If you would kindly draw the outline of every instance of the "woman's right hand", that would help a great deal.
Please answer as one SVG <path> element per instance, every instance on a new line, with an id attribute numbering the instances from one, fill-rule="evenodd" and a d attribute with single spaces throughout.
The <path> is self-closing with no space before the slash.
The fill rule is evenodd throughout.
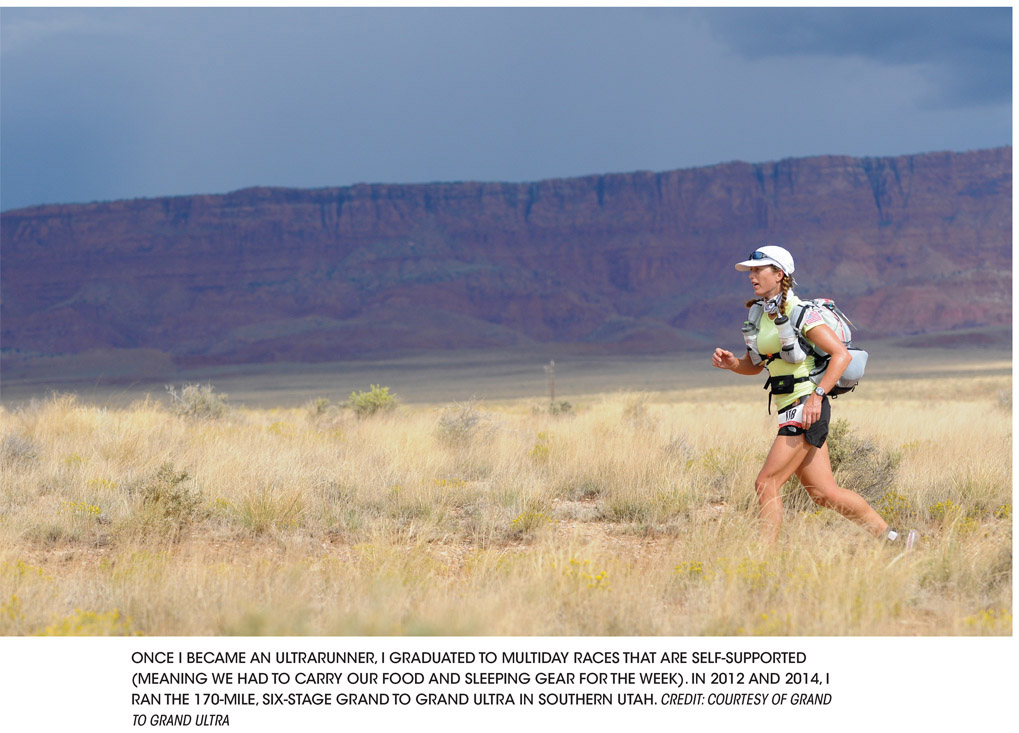
<path id="1" fill-rule="evenodd" d="M 732 370 L 736 368 L 739 363 L 739 359 L 735 357 L 733 353 L 729 351 L 720 348 L 716 348 L 713 354 L 712 359 L 713 366 L 723 369 Z"/>

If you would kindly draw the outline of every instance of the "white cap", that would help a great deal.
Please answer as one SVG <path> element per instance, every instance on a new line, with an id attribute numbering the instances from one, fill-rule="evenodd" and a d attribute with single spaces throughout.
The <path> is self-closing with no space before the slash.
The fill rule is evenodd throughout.
<path id="1" fill-rule="evenodd" d="M 792 275 L 794 271 L 794 261 L 792 255 L 785 249 L 779 246 L 770 245 L 760 247 L 751 254 L 750 258 L 735 265 L 735 269 L 739 271 L 748 271 L 753 267 L 758 267 L 768 265 L 774 265 L 788 275 Z"/>

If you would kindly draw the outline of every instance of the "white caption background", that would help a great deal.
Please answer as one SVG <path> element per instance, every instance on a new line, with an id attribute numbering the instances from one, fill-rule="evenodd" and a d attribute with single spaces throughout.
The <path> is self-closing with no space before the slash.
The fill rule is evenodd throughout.
<path id="1" fill-rule="evenodd" d="M 822 725 L 827 732 L 887 722 L 936 730 L 963 729 L 979 713 L 1011 710 L 1016 650 L 1014 638 L 822 638 L 419 638 L 159 638 L 139 638 L 1 639 L 0 697 L 12 729 L 111 731 L 202 728 L 232 731 L 276 731 L 288 725 L 317 730 L 406 725 L 462 730 L 480 725 L 494 732 L 568 725 L 603 731 L 631 725 L 753 725 L 756 730 L 799 730 Z M 277 653 L 372 652 L 376 663 L 277 663 Z M 788 653 L 803 663 L 752 661 L 726 664 L 724 654 L 746 655 Z M 149 673 L 191 674 L 192 683 L 150 685 Z M 471 663 L 429 663 L 406 658 L 417 651 L 425 659 L 457 654 Z M 350 694 L 373 696 L 376 704 L 338 704 Z M 567 661 L 509 662 L 503 654 L 542 660 L 554 653 Z M 229 654 L 245 663 L 222 662 Z M 251 661 L 266 654 L 270 662 Z"/>

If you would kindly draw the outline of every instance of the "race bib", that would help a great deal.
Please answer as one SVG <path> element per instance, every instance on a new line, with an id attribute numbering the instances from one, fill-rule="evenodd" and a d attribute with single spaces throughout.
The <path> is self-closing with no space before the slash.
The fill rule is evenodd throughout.
<path id="1" fill-rule="evenodd" d="M 779 428 L 788 427 L 803 428 L 802 416 L 806 403 L 805 402 L 791 406 L 778 413 L 778 418 Z"/>

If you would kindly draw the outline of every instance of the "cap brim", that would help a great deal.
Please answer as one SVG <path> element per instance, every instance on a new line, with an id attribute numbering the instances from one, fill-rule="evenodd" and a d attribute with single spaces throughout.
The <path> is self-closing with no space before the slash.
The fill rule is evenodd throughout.
<path id="1" fill-rule="evenodd" d="M 748 271 L 754 267 L 759 267 L 769 265 L 773 265 L 781 270 L 785 271 L 780 264 L 774 260 L 767 258 L 762 259 L 747 260 L 736 264 L 735 269 L 739 271 Z"/>

